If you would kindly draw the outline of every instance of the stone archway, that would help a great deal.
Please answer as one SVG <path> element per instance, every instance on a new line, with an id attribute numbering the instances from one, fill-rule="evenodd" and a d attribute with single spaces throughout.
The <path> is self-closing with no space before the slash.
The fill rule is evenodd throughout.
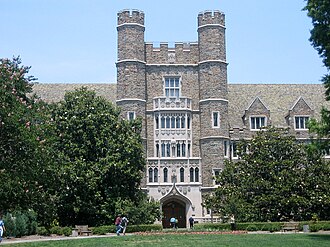
<path id="1" fill-rule="evenodd" d="M 177 200 L 169 200 L 163 203 L 162 208 L 163 217 L 162 218 L 162 222 L 163 228 L 169 228 L 171 227 L 170 222 L 170 217 L 174 217 L 179 220 L 178 221 L 178 227 L 181 228 L 186 228 L 186 204 L 182 201 L 180 201 L 176 199 Z"/>

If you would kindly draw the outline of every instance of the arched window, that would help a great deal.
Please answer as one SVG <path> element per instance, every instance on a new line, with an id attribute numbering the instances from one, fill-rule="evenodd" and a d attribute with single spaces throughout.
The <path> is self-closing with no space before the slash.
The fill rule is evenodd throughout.
<path id="1" fill-rule="evenodd" d="M 156 147 L 156 157 L 159 157 L 159 144 L 157 142 Z"/>
<path id="2" fill-rule="evenodd" d="M 186 155 L 186 146 L 184 141 L 182 144 L 182 157 L 185 157 Z"/>
<path id="3" fill-rule="evenodd" d="M 185 118 L 184 115 L 181 119 L 181 128 L 185 128 Z"/>
<path id="4" fill-rule="evenodd" d="M 166 168 L 164 168 L 163 173 L 164 177 L 164 181 L 165 183 L 168 182 L 168 169 Z"/>
<path id="5" fill-rule="evenodd" d="M 180 182 L 184 182 L 184 168 L 180 168 Z"/>
<path id="6" fill-rule="evenodd" d="M 149 168 L 149 182 L 153 182 L 153 169 L 151 168 Z"/>
<path id="7" fill-rule="evenodd" d="M 171 118 L 171 128 L 174 129 L 175 127 L 175 118 L 173 115 Z"/>
<path id="8" fill-rule="evenodd" d="M 166 153 L 167 155 L 165 156 L 170 157 L 171 147 L 170 143 L 167 143 L 166 146 Z"/>
<path id="9" fill-rule="evenodd" d="M 195 182 L 199 182 L 199 168 L 196 167 L 195 170 Z"/>
<path id="10" fill-rule="evenodd" d="M 176 128 L 178 128 L 179 130 L 180 126 L 180 118 L 178 115 L 176 118 Z"/>
<path id="11" fill-rule="evenodd" d="M 190 129 L 190 116 L 188 114 L 187 121 L 187 129 Z"/>
<path id="12" fill-rule="evenodd" d="M 166 117 L 166 128 L 169 129 L 170 127 L 170 117 L 168 117 L 170 116 Z"/>
<path id="13" fill-rule="evenodd" d="M 165 157 L 165 143 L 162 143 L 161 146 L 161 157 Z"/>
<path id="14" fill-rule="evenodd" d="M 190 149 L 191 145 L 192 144 L 188 143 L 188 147 L 187 154 L 189 158 L 190 156 L 190 151 L 191 147 Z"/>
<path id="15" fill-rule="evenodd" d="M 155 119 L 156 125 L 156 129 L 159 129 L 159 119 L 158 114 Z"/>
<path id="16" fill-rule="evenodd" d="M 177 157 L 181 157 L 180 144 L 181 143 L 177 143 Z"/>
<path id="17" fill-rule="evenodd" d="M 194 182 L 194 170 L 191 166 L 190 171 L 190 182 Z"/>
<path id="18" fill-rule="evenodd" d="M 161 128 L 164 129 L 165 127 L 165 118 L 163 115 L 161 118 Z"/>
<path id="19" fill-rule="evenodd" d="M 158 182 L 158 168 L 154 168 L 154 182 Z"/>

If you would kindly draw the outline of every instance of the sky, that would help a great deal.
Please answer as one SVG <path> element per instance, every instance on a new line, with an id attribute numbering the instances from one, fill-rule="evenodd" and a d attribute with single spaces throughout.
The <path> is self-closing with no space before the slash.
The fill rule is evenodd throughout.
<path id="1" fill-rule="evenodd" d="M 306 3 L 304 0 L 169 0 L 165 1 L 149 0 L 0 0 L 0 14 L 1 18 L 0 31 L 0 57 L 10 58 L 20 56 L 23 64 L 31 67 L 30 74 L 36 77 L 40 83 L 116 83 L 117 42 L 117 13 L 124 9 L 135 9 L 142 10 L 145 14 L 145 42 L 194 42 L 198 41 L 197 28 L 197 19 L 198 13 L 207 10 L 220 10 L 226 14 L 226 44 L 228 68 L 228 83 L 320 83 L 321 76 L 327 72 L 321 59 L 309 41 L 310 33 L 312 27 L 311 20 L 303 9 Z"/>

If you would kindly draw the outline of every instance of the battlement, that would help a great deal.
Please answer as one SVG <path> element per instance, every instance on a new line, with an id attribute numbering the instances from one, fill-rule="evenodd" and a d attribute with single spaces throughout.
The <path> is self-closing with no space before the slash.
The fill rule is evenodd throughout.
<path id="1" fill-rule="evenodd" d="M 166 64 L 170 63 L 175 64 L 194 64 L 198 63 L 198 42 L 157 42 L 153 43 L 149 42 L 145 44 L 146 52 L 146 62 L 150 64 Z"/>
<path id="2" fill-rule="evenodd" d="M 204 25 L 211 24 L 219 24 L 225 26 L 225 14 L 222 12 L 218 10 L 214 10 L 214 11 L 207 10 L 207 11 L 200 12 L 198 16 L 198 25 L 199 27 Z"/>
<path id="3" fill-rule="evenodd" d="M 117 21 L 118 25 L 124 24 L 127 23 L 135 23 L 139 24 L 144 25 L 144 12 L 139 10 L 134 10 L 124 9 L 126 10 L 119 11 L 117 15 Z"/>

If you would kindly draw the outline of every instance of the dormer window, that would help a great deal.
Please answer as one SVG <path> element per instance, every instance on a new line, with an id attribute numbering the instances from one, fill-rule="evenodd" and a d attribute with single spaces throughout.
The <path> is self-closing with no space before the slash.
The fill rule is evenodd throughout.
<path id="1" fill-rule="evenodd" d="M 264 116 L 252 116 L 254 117 L 250 117 L 250 130 L 260 130 L 261 128 L 266 127 L 266 117 Z"/>
<path id="2" fill-rule="evenodd" d="M 296 116 L 294 117 L 295 121 L 295 129 L 298 130 L 308 130 L 307 125 L 308 119 L 309 121 L 309 116 Z"/>
<path id="3" fill-rule="evenodd" d="M 180 94 L 180 78 L 178 77 L 167 77 L 163 80 L 165 81 L 164 92 L 166 97 L 174 97 L 179 98 Z"/>

